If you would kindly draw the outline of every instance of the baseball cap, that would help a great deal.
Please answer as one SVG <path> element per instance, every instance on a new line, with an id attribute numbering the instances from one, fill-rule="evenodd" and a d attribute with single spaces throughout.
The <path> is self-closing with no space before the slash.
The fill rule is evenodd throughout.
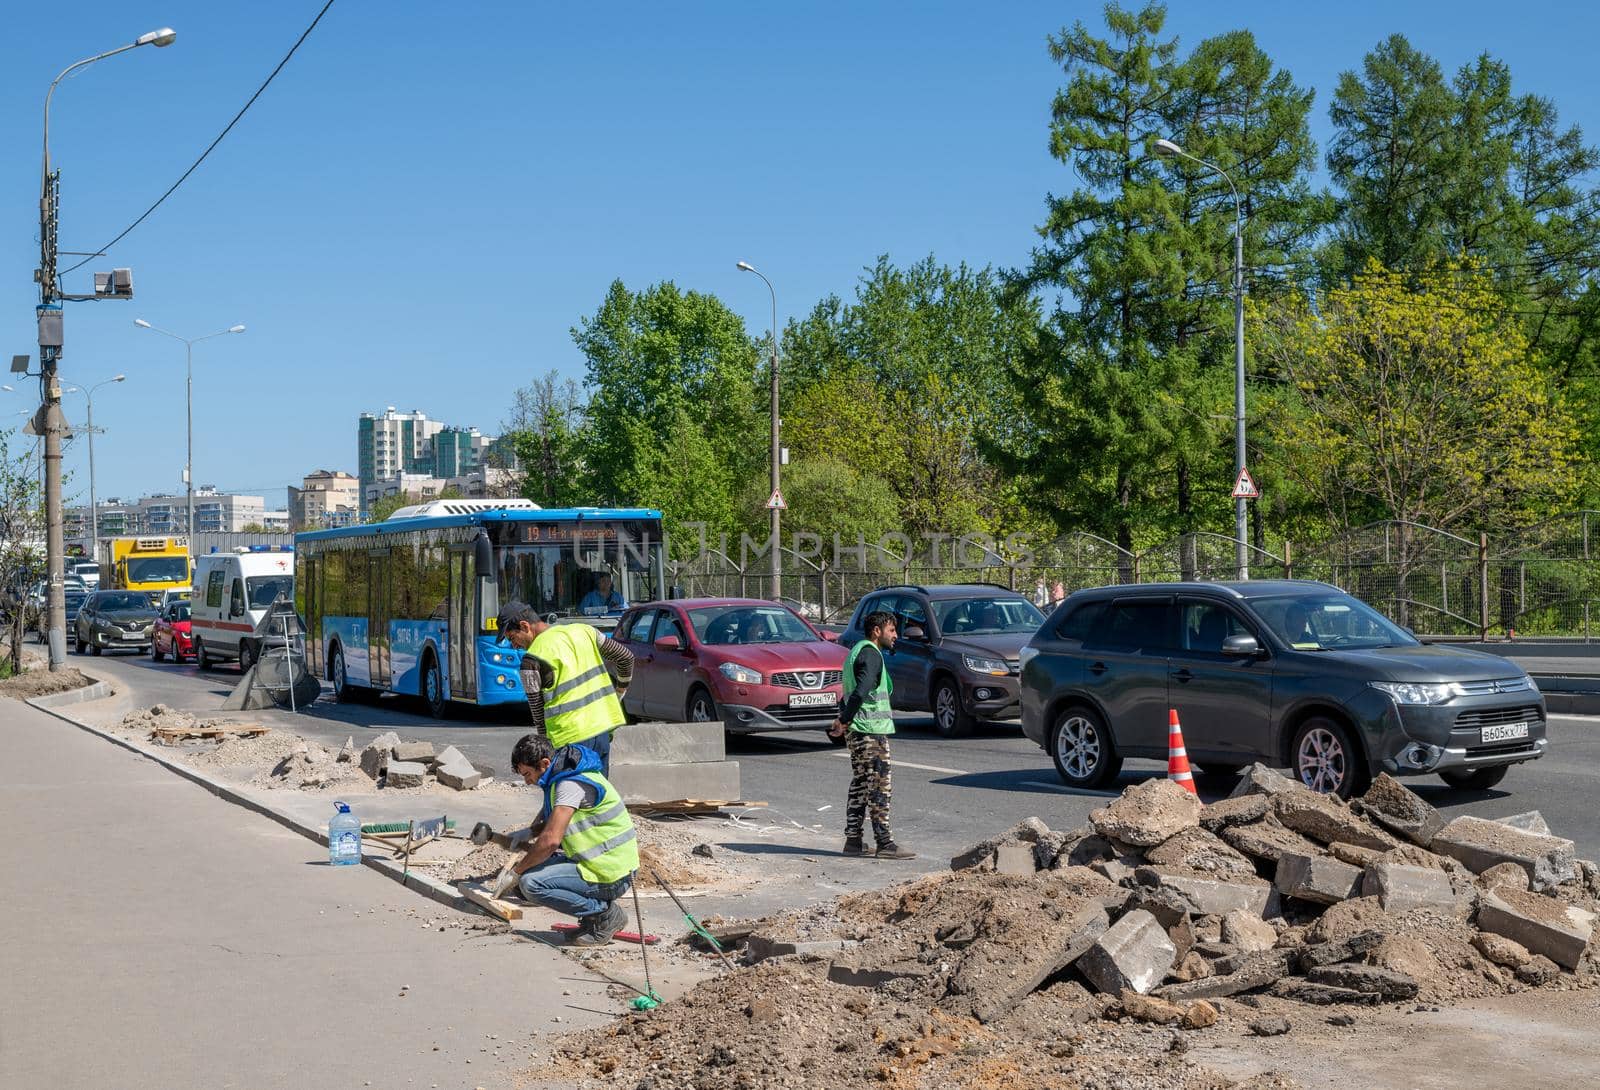
<path id="1" fill-rule="evenodd" d="M 497 634 L 495 642 L 498 644 L 507 642 L 506 632 L 509 626 L 521 623 L 532 623 L 539 620 L 539 615 L 527 603 L 513 600 L 504 604 L 499 611 L 497 618 Z"/>

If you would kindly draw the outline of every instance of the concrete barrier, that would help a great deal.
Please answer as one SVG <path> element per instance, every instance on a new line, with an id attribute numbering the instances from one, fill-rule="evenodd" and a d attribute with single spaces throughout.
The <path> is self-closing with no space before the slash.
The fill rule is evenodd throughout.
<path id="1" fill-rule="evenodd" d="M 643 722 L 620 726 L 613 735 L 610 760 L 613 765 L 627 764 L 719 762 L 726 758 L 725 729 L 721 721 L 695 723 Z"/>

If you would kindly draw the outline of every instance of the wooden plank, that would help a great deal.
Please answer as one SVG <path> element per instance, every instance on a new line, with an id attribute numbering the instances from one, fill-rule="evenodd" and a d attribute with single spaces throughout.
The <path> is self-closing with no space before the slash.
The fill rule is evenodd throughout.
<path id="1" fill-rule="evenodd" d="M 769 804 L 765 801 L 745 800 L 694 800 L 685 799 L 658 802 L 636 803 L 629 804 L 629 809 L 642 813 L 690 814 L 699 813 L 709 813 L 724 809 L 739 808 L 756 808 L 765 807 Z"/>
<path id="2" fill-rule="evenodd" d="M 458 887 L 465 896 L 494 916 L 506 921 L 521 920 L 523 910 L 518 906 L 493 897 L 481 883 L 463 883 Z"/>

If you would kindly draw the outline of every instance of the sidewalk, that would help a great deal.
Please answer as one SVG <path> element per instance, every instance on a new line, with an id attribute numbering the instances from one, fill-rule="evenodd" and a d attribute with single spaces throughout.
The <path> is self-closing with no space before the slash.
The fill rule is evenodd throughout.
<path id="1" fill-rule="evenodd" d="M 0 1086 L 136 1090 L 285 1090 L 406 1087 L 503 1090 L 541 1044 L 536 1035 L 604 1022 L 619 1008 L 600 981 L 563 955 L 534 941 L 447 925 L 481 921 L 434 905 L 365 867 L 328 868 L 324 850 L 267 819 L 237 808 L 144 759 L 18 702 L 0 699 L 6 759 L 0 767 L 0 869 L 0 914 L 9 933 L 0 951 Z"/>

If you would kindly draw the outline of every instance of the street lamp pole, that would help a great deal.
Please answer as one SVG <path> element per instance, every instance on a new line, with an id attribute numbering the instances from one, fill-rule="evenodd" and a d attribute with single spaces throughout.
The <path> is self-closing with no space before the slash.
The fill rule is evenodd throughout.
<path id="1" fill-rule="evenodd" d="M 1172 140 L 1160 139 L 1153 144 L 1158 155 L 1187 159 L 1221 176 L 1229 186 L 1235 206 L 1235 220 L 1233 266 L 1235 366 L 1235 482 L 1239 481 L 1246 468 L 1246 392 L 1245 383 L 1243 233 L 1242 203 L 1237 189 L 1230 175 L 1219 166 L 1189 154 Z M 1236 566 L 1239 579 L 1249 579 L 1247 499 L 1240 497 L 1235 499 L 1235 536 Z"/>
<path id="2" fill-rule="evenodd" d="M 781 510 L 777 503 L 781 487 L 780 392 L 780 381 L 776 297 L 770 280 L 747 262 L 739 261 L 736 268 L 757 275 L 768 287 L 772 305 L 770 383 L 770 473 L 772 496 L 770 509 L 771 565 L 772 599 L 777 602 L 781 597 L 782 564 L 781 559 Z"/>
<path id="3" fill-rule="evenodd" d="M 162 47 L 172 44 L 177 34 L 169 27 L 144 34 L 131 43 L 79 61 L 65 68 L 51 83 L 44 102 L 42 135 L 41 188 L 39 208 L 40 264 L 35 274 L 40 290 L 39 307 L 41 410 L 39 417 L 44 442 L 47 573 L 46 613 L 50 671 L 61 671 L 65 666 L 65 549 L 62 503 L 62 422 L 58 365 L 62 344 L 59 295 L 56 284 L 59 173 L 52 171 L 49 147 L 49 116 L 54 90 L 66 76 L 93 63 L 147 44 Z"/>
<path id="4" fill-rule="evenodd" d="M 136 326 L 162 334 L 184 343 L 186 348 L 187 434 L 187 448 L 185 477 L 187 502 L 185 532 L 190 536 L 193 547 L 194 521 L 193 440 L 193 413 L 192 348 L 195 343 L 223 335 L 244 332 L 246 327 L 241 324 L 197 338 L 186 338 L 155 326 L 141 318 L 134 321 Z"/>

